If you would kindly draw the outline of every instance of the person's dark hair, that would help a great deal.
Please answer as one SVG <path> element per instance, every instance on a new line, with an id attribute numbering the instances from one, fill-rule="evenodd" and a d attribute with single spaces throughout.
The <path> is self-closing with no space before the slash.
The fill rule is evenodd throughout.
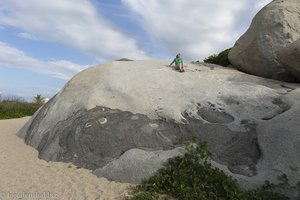
<path id="1" fill-rule="evenodd" d="M 179 58 L 180 57 L 180 53 L 179 52 L 176 56 L 176 58 Z"/>

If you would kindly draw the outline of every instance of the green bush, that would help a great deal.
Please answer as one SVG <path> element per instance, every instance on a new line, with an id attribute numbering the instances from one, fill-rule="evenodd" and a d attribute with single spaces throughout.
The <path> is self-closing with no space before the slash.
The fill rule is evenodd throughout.
<path id="1" fill-rule="evenodd" d="M 37 94 L 37 95 L 33 97 L 34 101 L 34 103 L 42 105 L 45 98 L 44 97 L 43 98 L 41 94 Z"/>
<path id="2" fill-rule="evenodd" d="M 229 65 L 230 65 L 230 63 L 228 57 L 229 51 L 232 49 L 230 48 L 228 49 L 227 49 L 223 51 L 217 55 L 212 55 L 207 58 L 206 57 L 203 61 L 206 63 L 210 63 L 220 65 L 225 67 Z"/>
<path id="3" fill-rule="evenodd" d="M 188 145 L 186 149 L 187 151 L 184 156 L 172 158 L 167 163 L 164 168 L 160 170 L 153 176 L 139 185 L 132 188 L 132 196 L 128 199 L 137 200 L 175 199 L 184 200 L 219 200 L 223 199 L 230 200 L 262 200 L 266 199 L 271 200 L 281 200 L 289 199 L 279 194 L 274 194 L 270 191 L 270 187 L 263 187 L 259 189 L 245 192 L 241 190 L 236 180 L 229 176 L 228 176 L 222 171 L 212 166 L 209 161 L 209 153 L 207 152 L 205 142 L 197 145 Z"/>
<path id="4" fill-rule="evenodd" d="M 0 100 L 0 119 L 5 119 L 18 118 L 26 116 L 32 116 L 38 109 L 41 105 L 36 103 L 31 103 L 25 102 L 25 101 L 18 98 L 7 98 L 3 100 Z"/>

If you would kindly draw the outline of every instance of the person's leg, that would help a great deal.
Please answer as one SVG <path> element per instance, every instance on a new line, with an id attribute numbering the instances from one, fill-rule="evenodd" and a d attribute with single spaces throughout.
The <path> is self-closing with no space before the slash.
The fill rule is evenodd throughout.
<path id="1" fill-rule="evenodd" d="M 183 63 L 180 63 L 180 71 L 182 72 L 186 71 L 184 69 Z"/>

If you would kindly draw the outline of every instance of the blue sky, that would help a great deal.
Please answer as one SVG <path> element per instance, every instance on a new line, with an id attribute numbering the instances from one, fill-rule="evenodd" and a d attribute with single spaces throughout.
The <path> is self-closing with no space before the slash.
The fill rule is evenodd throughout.
<path id="1" fill-rule="evenodd" d="M 18 0 L 0 0 L 0 95 L 5 96 L 15 95 L 30 100 L 37 94 L 50 98 L 61 89 L 70 78 L 81 70 L 93 65 L 125 57 L 138 60 L 151 59 L 171 60 L 177 52 L 181 53 L 185 61 L 200 60 L 212 54 L 233 46 L 238 37 L 248 28 L 254 15 L 271 0 L 188 0 L 28 0 L 24 1 Z"/>

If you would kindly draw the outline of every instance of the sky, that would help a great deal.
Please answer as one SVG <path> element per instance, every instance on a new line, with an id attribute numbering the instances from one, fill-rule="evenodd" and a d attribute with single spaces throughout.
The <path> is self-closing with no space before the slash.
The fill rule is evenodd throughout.
<path id="1" fill-rule="evenodd" d="M 233 46 L 235 42 L 247 29 L 256 13 L 271 1 L 269 0 L 140 0 L 0 0 L 0 93 L 1 97 L 10 96 L 17 96 L 30 101 L 35 95 L 40 94 L 49 99 L 60 90 L 70 78 L 82 70 L 94 65 L 121 58 L 127 58 L 137 60 L 159 59 L 171 61 L 175 54 L 180 52 L 186 62 L 199 60 Z"/>

